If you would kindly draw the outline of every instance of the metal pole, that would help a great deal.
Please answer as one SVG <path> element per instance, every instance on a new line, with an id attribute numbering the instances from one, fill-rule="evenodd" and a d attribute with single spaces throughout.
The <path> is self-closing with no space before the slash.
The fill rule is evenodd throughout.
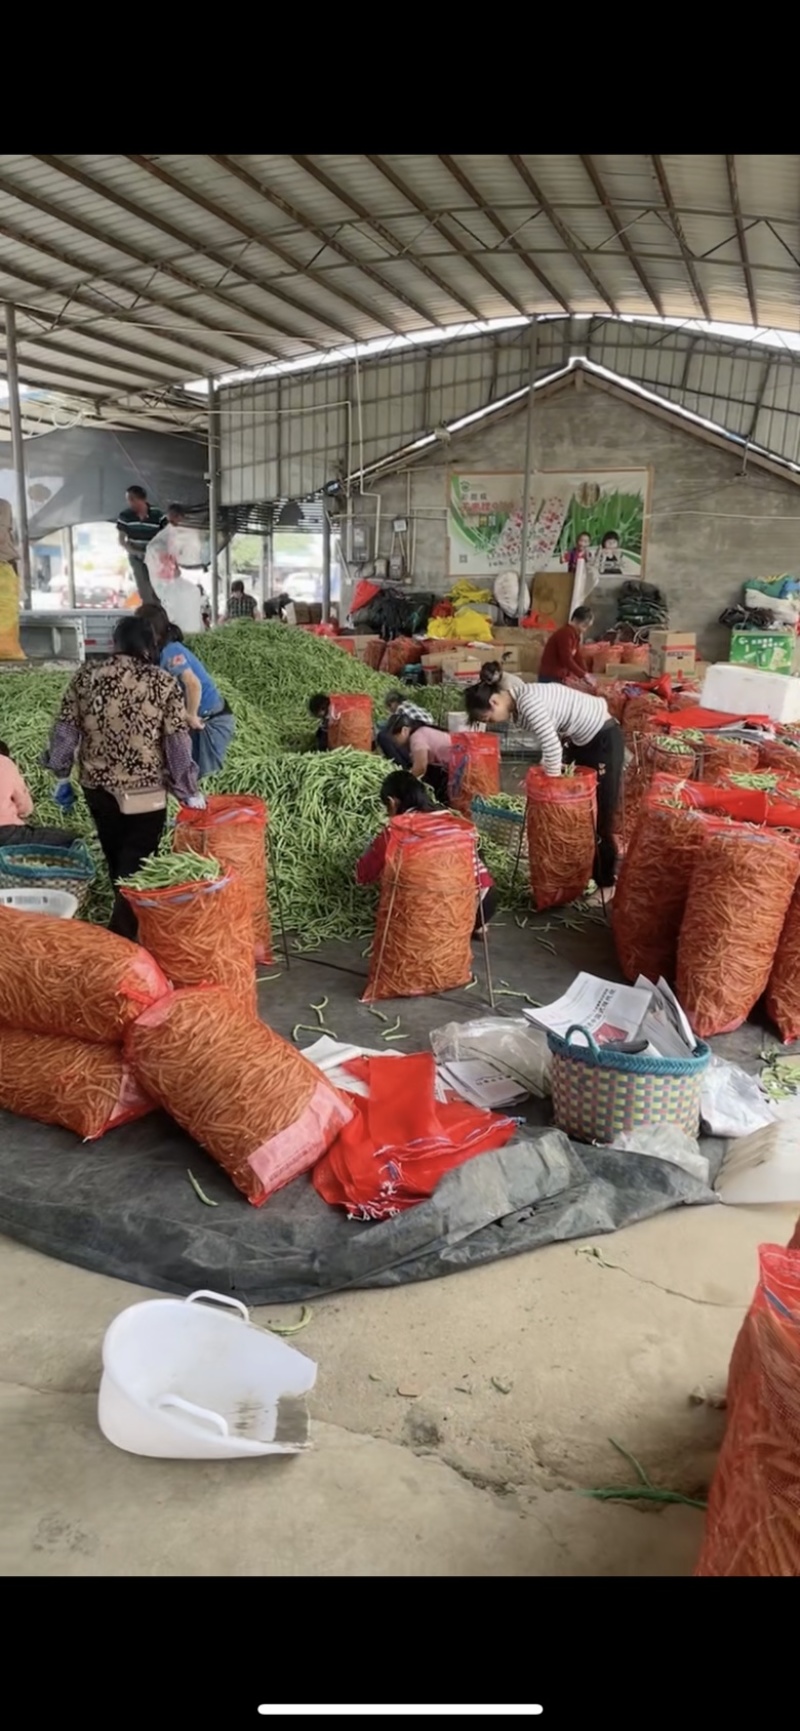
<path id="1" fill-rule="evenodd" d="M 210 375 L 207 380 L 208 388 L 208 463 L 211 614 L 213 626 L 219 623 L 218 515 L 219 497 L 218 446 L 218 410 L 215 379 Z"/>
<path id="2" fill-rule="evenodd" d="M 330 519 L 326 508 L 323 504 L 322 529 L 322 617 L 324 622 L 329 621 L 331 609 L 331 530 Z"/>
<path id="3" fill-rule="evenodd" d="M 9 303 L 5 306 L 6 347 L 6 366 L 13 463 L 15 474 L 17 498 L 16 528 L 20 557 L 20 568 L 25 609 L 31 608 L 31 572 L 24 448 L 22 430 L 18 370 L 15 307 Z"/>
<path id="4" fill-rule="evenodd" d="M 75 589 L 74 547 L 73 528 L 70 526 L 62 532 L 65 552 L 66 575 L 67 581 L 68 608 L 74 611 L 76 606 Z"/>
<path id="5" fill-rule="evenodd" d="M 266 532 L 260 540 L 259 577 L 259 607 L 263 618 L 266 595 L 266 586 L 268 555 L 268 538 Z"/>
<path id="6" fill-rule="evenodd" d="M 533 466 L 534 390 L 537 366 L 538 336 L 538 324 L 535 317 L 531 319 L 530 332 L 529 385 L 526 431 L 525 464 L 523 491 L 523 508 L 518 603 L 518 617 L 522 618 L 527 610 L 526 569 L 531 479 Z"/>

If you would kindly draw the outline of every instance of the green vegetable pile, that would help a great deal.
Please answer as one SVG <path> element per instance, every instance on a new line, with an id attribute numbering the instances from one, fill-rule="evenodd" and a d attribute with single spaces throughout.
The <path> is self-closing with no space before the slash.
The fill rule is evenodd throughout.
<path id="1" fill-rule="evenodd" d="M 171 888 L 190 883 L 213 882 L 219 878 L 221 871 L 219 862 L 209 856 L 202 856 L 188 849 L 179 853 L 162 852 L 146 860 L 138 872 L 119 881 L 122 887 L 142 890 Z"/>
<path id="2" fill-rule="evenodd" d="M 349 750 L 323 754 L 301 749 L 310 746 L 314 725 L 306 710 L 309 697 L 318 692 L 367 692 L 374 698 L 376 719 L 383 717 L 385 696 L 401 682 L 374 673 L 349 654 L 313 635 L 279 625 L 242 622 L 193 639 L 191 646 L 210 671 L 236 718 L 237 730 L 220 774 L 204 785 L 207 791 L 256 794 L 266 800 L 270 815 L 271 898 L 276 925 L 281 918 L 305 948 L 326 940 L 371 935 L 376 893 L 356 887 L 353 866 L 386 818 L 378 794 L 390 766 L 383 758 Z M 111 908 L 110 886 L 93 827 L 82 799 L 67 818 L 53 802 L 54 778 L 38 764 L 70 675 L 25 669 L 0 677 L 0 730 L 36 801 L 34 822 L 68 828 L 85 836 L 98 868 L 85 916 L 105 923 Z M 420 692 L 420 702 L 438 719 L 461 707 L 462 692 L 450 686 L 432 686 Z M 171 859 L 169 830 L 157 860 L 144 869 L 161 873 L 164 859 Z M 145 888 L 176 880 L 148 876 Z"/>

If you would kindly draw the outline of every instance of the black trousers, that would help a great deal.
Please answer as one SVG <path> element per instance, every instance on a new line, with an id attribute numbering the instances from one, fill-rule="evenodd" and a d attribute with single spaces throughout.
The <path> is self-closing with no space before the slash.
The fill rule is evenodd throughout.
<path id="1" fill-rule="evenodd" d="M 565 758 L 577 765 L 597 770 L 598 840 L 595 864 L 595 879 L 599 888 L 611 888 L 614 883 L 617 864 L 617 851 L 614 835 L 614 821 L 619 802 L 624 762 L 624 739 L 621 727 L 612 719 L 587 745 L 579 746 L 570 743 L 565 750 Z"/>
<path id="2" fill-rule="evenodd" d="M 481 916 L 481 907 L 479 902 L 476 917 L 476 921 L 472 936 L 474 940 L 481 937 L 484 925 L 488 925 L 497 910 L 499 899 L 499 893 L 493 885 L 486 892 L 483 898 L 483 916 Z"/>
<path id="3" fill-rule="evenodd" d="M 448 792 L 448 771 L 442 766 L 429 763 L 428 767 L 422 779 L 431 790 L 436 800 L 443 806 L 447 807 L 449 803 Z"/>
<path id="4" fill-rule="evenodd" d="M 158 602 L 149 574 L 146 561 L 143 555 L 129 554 L 129 563 L 139 596 L 142 603 L 152 604 Z"/>
<path id="5" fill-rule="evenodd" d="M 410 770 L 411 766 L 411 756 L 408 750 L 397 742 L 389 732 L 387 727 L 379 727 L 377 733 L 377 743 L 382 754 L 399 768 Z"/>
<path id="6" fill-rule="evenodd" d="M 26 824 L 0 826 L 0 847 L 28 845 L 34 847 L 56 847 L 69 848 L 78 837 L 75 832 L 53 826 L 38 826 Z"/>
<path id="7" fill-rule="evenodd" d="M 118 880 L 136 873 L 146 858 L 157 850 L 166 822 L 166 810 L 123 816 L 114 797 L 104 789 L 84 789 L 84 796 L 93 820 L 115 892 L 114 905 L 108 928 L 119 935 L 135 940 L 138 928 L 135 916 L 129 904 L 116 890 Z"/>

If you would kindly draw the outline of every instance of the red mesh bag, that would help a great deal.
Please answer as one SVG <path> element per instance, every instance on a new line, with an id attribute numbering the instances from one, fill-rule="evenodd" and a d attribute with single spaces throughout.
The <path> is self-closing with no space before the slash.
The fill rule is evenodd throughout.
<path id="1" fill-rule="evenodd" d="M 0 1025 L 102 1044 L 121 1042 L 126 1026 L 147 1007 L 170 990 L 169 983 L 154 958 L 142 947 L 83 920 L 66 921 L 0 908 Z"/>
<path id="2" fill-rule="evenodd" d="M 234 873 L 230 872 L 210 881 L 147 890 L 126 888 L 121 891 L 136 913 L 140 939 L 175 987 L 205 984 L 225 987 L 252 1014 L 256 1014 L 253 919 L 245 883 Z"/>
<path id="3" fill-rule="evenodd" d="M 652 794 L 641 810 L 633 840 L 620 869 L 611 912 L 612 929 L 617 954 L 624 977 L 633 982 L 640 973 L 655 983 L 661 976 L 674 982 L 679 936 L 694 865 L 706 822 L 699 812 L 675 809 L 652 801 Z"/>
<path id="4" fill-rule="evenodd" d="M 774 771 L 791 776 L 800 775 L 800 749 L 779 739 L 764 742 L 758 746 L 758 768 L 768 771 Z"/>
<path id="5" fill-rule="evenodd" d="M 376 638 L 364 644 L 359 657 L 367 667 L 375 671 L 380 669 L 385 649 L 385 645 L 382 639 Z"/>
<path id="6" fill-rule="evenodd" d="M 497 734 L 462 731 L 452 735 L 452 747 L 448 773 L 448 801 L 453 808 L 468 816 L 470 812 L 472 799 L 478 797 L 492 797 L 500 792 L 500 740 Z"/>
<path id="7" fill-rule="evenodd" d="M 329 731 L 329 744 L 331 749 L 346 747 L 371 752 L 373 747 L 373 720 L 372 699 L 366 694 L 334 694 L 330 700 Z"/>
<path id="8" fill-rule="evenodd" d="M 752 1578 L 800 1576 L 800 1251 L 763 1244 L 759 1250 L 759 1285 L 735 1344 L 729 1368 L 726 1430 L 710 1492 L 703 1544 L 695 1575 Z"/>
<path id="9" fill-rule="evenodd" d="M 791 1240 L 788 1247 L 791 1250 L 800 1251 L 800 1217 L 799 1217 Z"/>
<path id="10" fill-rule="evenodd" d="M 634 833 L 642 805 L 655 776 L 665 776 L 677 781 L 689 778 L 693 773 L 696 761 L 695 751 L 688 744 L 676 750 L 670 743 L 669 736 L 653 734 L 640 736 L 636 741 L 634 757 L 624 774 L 620 816 L 620 831 L 624 844 L 628 845 Z"/>
<path id="11" fill-rule="evenodd" d="M 266 841 L 268 814 L 265 802 L 254 795 L 209 795 L 205 810 L 183 807 L 179 810 L 173 835 L 173 851 L 193 850 L 201 855 L 215 858 L 225 870 L 232 870 L 243 882 L 247 892 L 253 924 L 255 961 L 259 963 L 272 962 L 272 940 L 267 888 Z"/>
<path id="12" fill-rule="evenodd" d="M 604 659 L 607 664 L 616 663 L 622 663 L 624 645 L 620 644 L 609 644 L 605 646 L 605 654 Z"/>
<path id="13" fill-rule="evenodd" d="M 422 645 L 411 637 L 402 636 L 394 639 L 384 646 L 382 659 L 380 665 L 382 672 L 390 676 L 398 675 L 406 666 L 422 662 Z"/>
<path id="14" fill-rule="evenodd" d="M 391 819 L 369 973 L 363 1001 L 433 994 L 466 985 L 472 975 L 471 937 L 477 910 L 477 865 L 475 829 L 460 816 L 410 812 Z"/>
<path id="15" fill-rule="evenodd" d="M 784 1042 L 788 1043 L 800 1039 L 800 887 L 797 887 L 791 900 L 777 948 L 767 987 L 765 1003 L 768 1015 L 777 1027 Z"/>
<path id="16" fill-rule="evenodd" d="M 593 873 L 596 841 L 596 772 L 577 767 L 572 775 L 549 777 L 539 765 L 528 770 L 525 783 L 527 800 L 527 831 L 531 895 L 538 910 L 561 906 L 577 900 L 585 891 Z"/>
<path id="17" fill-rule="evenodd" d="M 622 645 L 622 655 L 621 659 L 623 665 L 649 666 L 650 649 L 648 644 L 639 644 L 627 643 Z"/>
<path id="18" fill-rule="evenodd" d="M 708 819 L 692 875 L 678 945 L 677 994 L 695 1031 L 702 1038 L 734 1031 L 744 1022 L 767 985 L 781 933 L 800 869 L 799 850 L 776 833 Z"/>
<path id="19" fill-rule="evenodd" d="M 759 748 L 744 742 L 708 733 L 705 737 L 703 745 L 700 749 L 700 778 L 706 783 L 714 783 L 724 777 L 727 772 L 750 773 L 757 769 L 759 760 Z"/>
<path id="20" fill-rule="evenodd" d="M 623 683 L 616 681 L 600 689 L 599 695 L 604 698 L 612 718 L 622 723 L 629 702 L 628 689 Z"/>
<path id="21" fill-rule="evenodd" d="M 17 1115 L 70 1130 L 84 1140 L 94 1140 L 115 1127 L 154 1111 L 154 1105 L 137 1082 L 118 1045 L 104 1045 L 62 1036 L 3 1029 L 0 1033 L 0 1108 Z"/>
<path id="22" fill-rule="evenodd" d="M 188 988 L 173 993 L 139 1018 L 126 1036 L 126 1056 L 145 1091 L 214 1158 L 255 1207 L 312 1166 L 352 1116 L 352 1108 L 302 1054 L 235 1002 L 229 993 L 217 988 Z"/>
<path id="23" fill-rule="evenodd" d="M 627 743 L 630 743 L 634 735 L 647 733 L 652 730 L 657 730 L 655 719 L 664 709 L 663 699 L 657 693 L 645 693 L 640 696 L 630 698 L 626 705 L 623 718 L 623 727 Z"/>

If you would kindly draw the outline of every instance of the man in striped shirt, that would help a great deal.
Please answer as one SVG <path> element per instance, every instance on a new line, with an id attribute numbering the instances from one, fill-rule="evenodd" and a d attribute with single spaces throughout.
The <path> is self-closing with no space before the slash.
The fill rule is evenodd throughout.
<path id="1" fill-rule="evenodd" d="M 605 892 L 613 887 L 617 862 L 614 822 L 620 794 L 624 757 L 624 743 L 621 728 L 612 718 L 604 699 L 558 684 L 526 685 L 511 692 L 482 683 L 467 689 L 465 699 L 470 722 L 514 722 L 535 737 L 542 753 L 542 766 L 547 776 L 558 777 L 565 761 L 595 770 L 598 778 L 598 843 L 595 866 L 595 881 Z"/>
<path id="2" fill-rule="evenodd" d="M 120 543 L 127 552 L 133 577 L 142 602 L 151 604 L 157 601 L 148 572 L 145 556 L 148 546 L 160 529 L 166 526 L 167 518 L 157 509 L 150 506 L 146 491 L 141 485 L 133 484 L 126 490 L 127 508 L 121 511 L 117 519 L 116 526 Z"/>

